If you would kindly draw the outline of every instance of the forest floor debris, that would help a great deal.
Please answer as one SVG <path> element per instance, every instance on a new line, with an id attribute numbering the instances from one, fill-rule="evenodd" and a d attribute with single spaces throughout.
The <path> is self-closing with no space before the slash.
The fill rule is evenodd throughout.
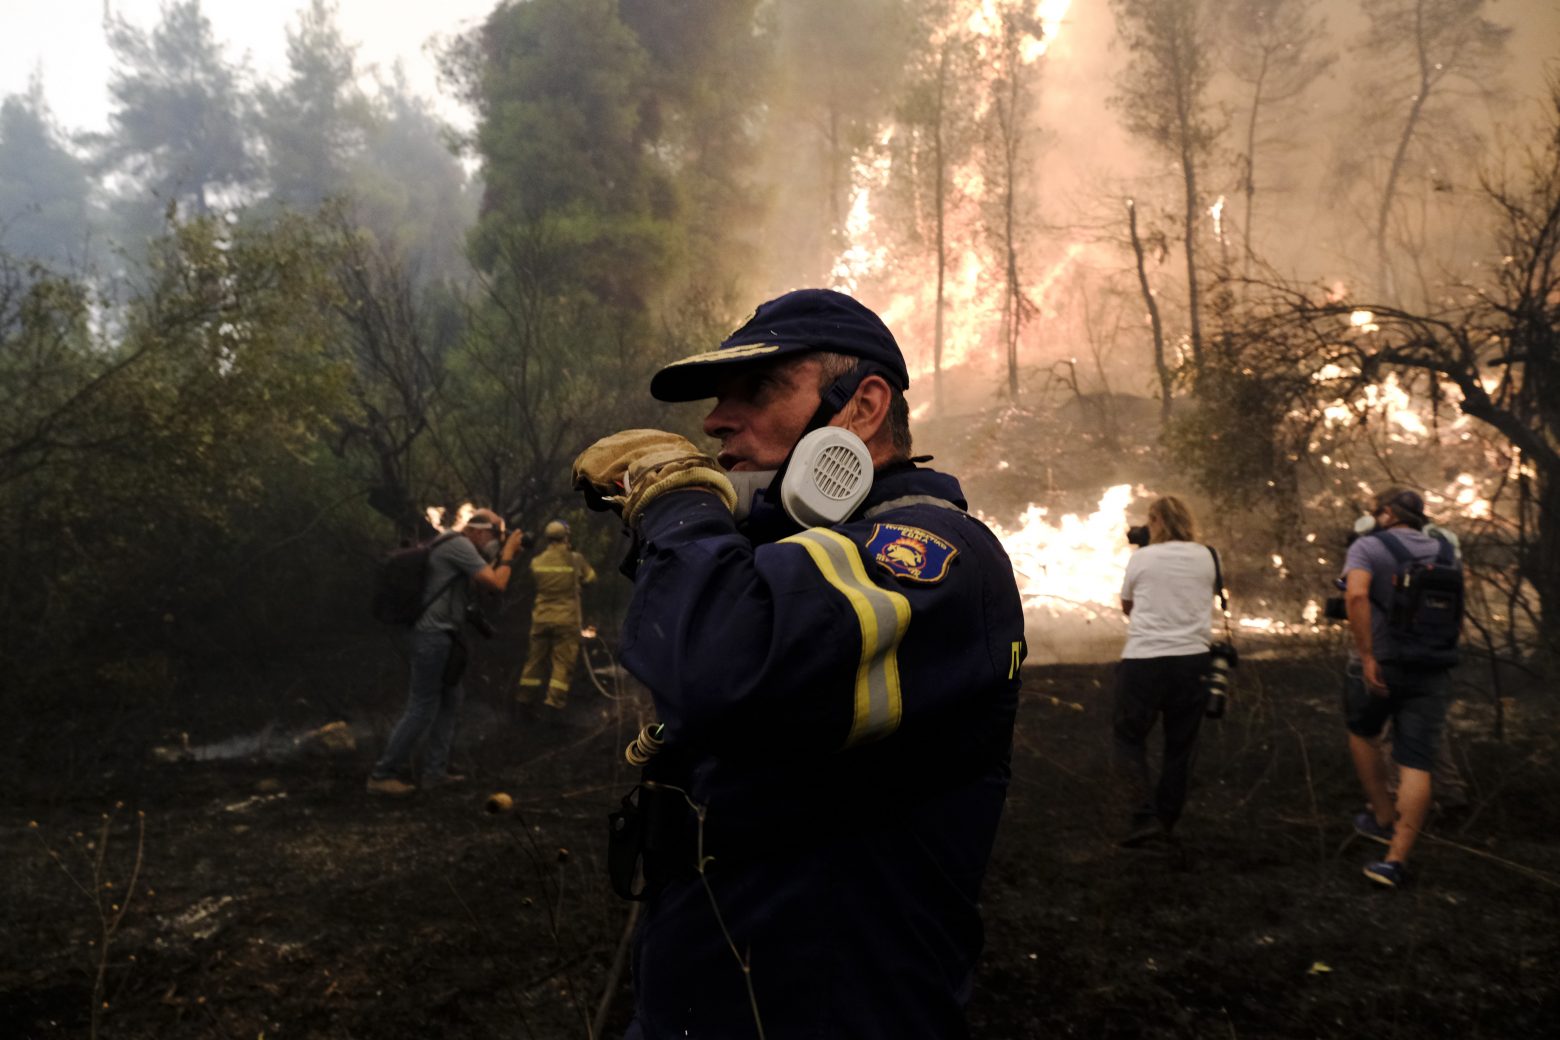
<path id="1" fill-rule="evenodd" d="M 0 1017 L 17 1038 L 84 1036 L 96 959 L 79 896 L 26 829 L 36 819 L 42 836 L 92 831 L 104 806 L 120 800 L 146 814 L 144 893 L 126 916 L 107 970 L 102 1035 L 136 1037 L 586 1037 L 631 907 L 610 895 L 605 876 L 605 817 L 632 780 L 620 753 L 647 708 L 641 694 L 613 702 L 585 689 L 562 719 L 512 714 L 500 680 L 475 689 L 462 748 L 473 781 L 388 804 L 368 798 L 361 785 L 398 705 L 380 695 L 353 717 L 356 750 L 279 762 L 264 753 L 171 765 L 152 762 L 133 733 L 117 730 L 99 767 L 16 783 L 4 812 L 0 860 L 9 883 L 0 966 Z M 1110 666 L 1087 665 L 1026 668 L 1010 798 L 985 888 L 986 947 L 968 1016 L 974 1038 L 1048 1037 L 1540 1036 L 1560 1006 L 1560 767 L 1554 754 L 1560 705 L 1538 687 L 1516 693 L 1525 725 L 1494 741 L 1490 707 L 1470 694 L 1459 709 L 1453 745 L 1471 780 L 1472 806 L 1434 819 L 1406 891 L 1380 892 L 1359 874 L 1370 851 L 1352 836 L 1349 819 L 1360 803 L 1335 705 L 1337 662 L 1306 656 L 1246 663 L 1229 719 L 1207 725 L 1179 845 L 1145 852 L 1115 846 L 1122 821 L 1106 803 Z M 190 726 L 212 734 L 223 717 L 239 733 L 261 707 L 212 704 Z M 625 978 L 611 995 L 607 1037 L 622 1031 L 632 998 Z M 323 723 L 301 717 L 274 720 L 278 732 L 304 732 Z M 509 812 L 484 811 L 493 791 L 512 794 Z M 133 846 L 116 835 L 105 877 Z"/>

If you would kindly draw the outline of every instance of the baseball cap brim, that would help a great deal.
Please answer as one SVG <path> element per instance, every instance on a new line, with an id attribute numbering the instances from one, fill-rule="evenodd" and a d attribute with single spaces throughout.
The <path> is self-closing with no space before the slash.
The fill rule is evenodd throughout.
<path id="1" fill-rule="evenodd" d="M 761 304 L 745 322 L 715 349 L 677 360 L 659 370 L 651 379 L 651 395 L 666 401 L 689 401 L 714 396 L 721 379 L 748 366 L 770 364 L 789 355 L 821 351 L 853 356 L 872 366 L 901 390 L 908 389 L 909 377 L 904 358 L 892 334 L 876 313 L 853 298 L 832 289 L 797 289 Z"/>
<path id="2" fill-rule="evenodd" d="M 658 400 L 669 402 L 685 402 L 714 397 L 720 380 L 745 369 L 771 363 L 780 358 L 816 351 L 816 347 L 802 343 L 762 343 L 727 347 L 685 357 L 668 364 L 654 374 L 650 384 L 650 393 Z"/>

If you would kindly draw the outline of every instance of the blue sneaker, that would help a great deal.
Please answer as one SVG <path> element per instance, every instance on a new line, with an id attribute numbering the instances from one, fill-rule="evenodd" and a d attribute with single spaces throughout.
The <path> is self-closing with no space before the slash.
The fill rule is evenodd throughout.
<path id="1" fill-rule="evenodd" d="M 1366 811 L 1356 815 L 1354 819 L 1354 829 L 1357 834 L 1385 845 L 1390 845 L 1394 836 L 1395 825 L 1388 825 L 1384 827 L 1378 823 L 1372 812 Z"/>
<path id="2" fill-rule="evenodd" d="M 1406 867 L 1401 861 L 1385 860 L 1368 864 L 1363 871 L 1365 877 L 1378 884 L 1390 888 L 1400 887 L 1407 879 Z"/>

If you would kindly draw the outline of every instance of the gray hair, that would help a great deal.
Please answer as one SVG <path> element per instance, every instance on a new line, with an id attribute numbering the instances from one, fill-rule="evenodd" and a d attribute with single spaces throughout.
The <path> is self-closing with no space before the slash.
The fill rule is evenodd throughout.
<path id="1" fill-rule="evenodd" d="M 909 424 L 909 407 L 903 391 L 890 382 L 891 396 L 887 422 L 896 458 L 908 458 L 912 450 L 912 437 Z M 854 356 L 831 352 L 819 351 L 813 355 L 820 363 L 819 390 L 824 390 L 836 380 L 856 372 L 862 360 Z"/>

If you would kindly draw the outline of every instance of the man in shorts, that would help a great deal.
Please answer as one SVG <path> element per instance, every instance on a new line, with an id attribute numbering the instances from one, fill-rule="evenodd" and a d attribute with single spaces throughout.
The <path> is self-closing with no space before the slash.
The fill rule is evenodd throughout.
<path id="1" fill-rule="evenodd" d="M 1385 857 L 1365 866 L 1365 877 L 1386 887 L 1397 887 L 1406 879 L 1406 863 L 1432 805 L 1432 774 L 1450 700 L 1450 665 L 1440 658 L 1428 659 L 1393 631 L 1389 618 L 1400 563 L 1387 539 L 1393 539 L 1397 548 L 1423 564 L 1444 558 L 1443 541 L 1423 532 L 1426 521 L 1422 497 L 1411 489 L 1393 488 L 1376 495 L 1373 507 L 1374 531 L 1353 541 L 1346 557 L 1343 576 L 1351 642 L 1344 700 L 1351 755 L 1370 807 L 1354 819 L 1357 833 L 1388 846 Z M 1393 730 L 1392 756 L 1401 771 L 1395 801 L 1388 789 L 1388 773 L 1378 748 L 1379 737 L 1389 720 Z"/>

